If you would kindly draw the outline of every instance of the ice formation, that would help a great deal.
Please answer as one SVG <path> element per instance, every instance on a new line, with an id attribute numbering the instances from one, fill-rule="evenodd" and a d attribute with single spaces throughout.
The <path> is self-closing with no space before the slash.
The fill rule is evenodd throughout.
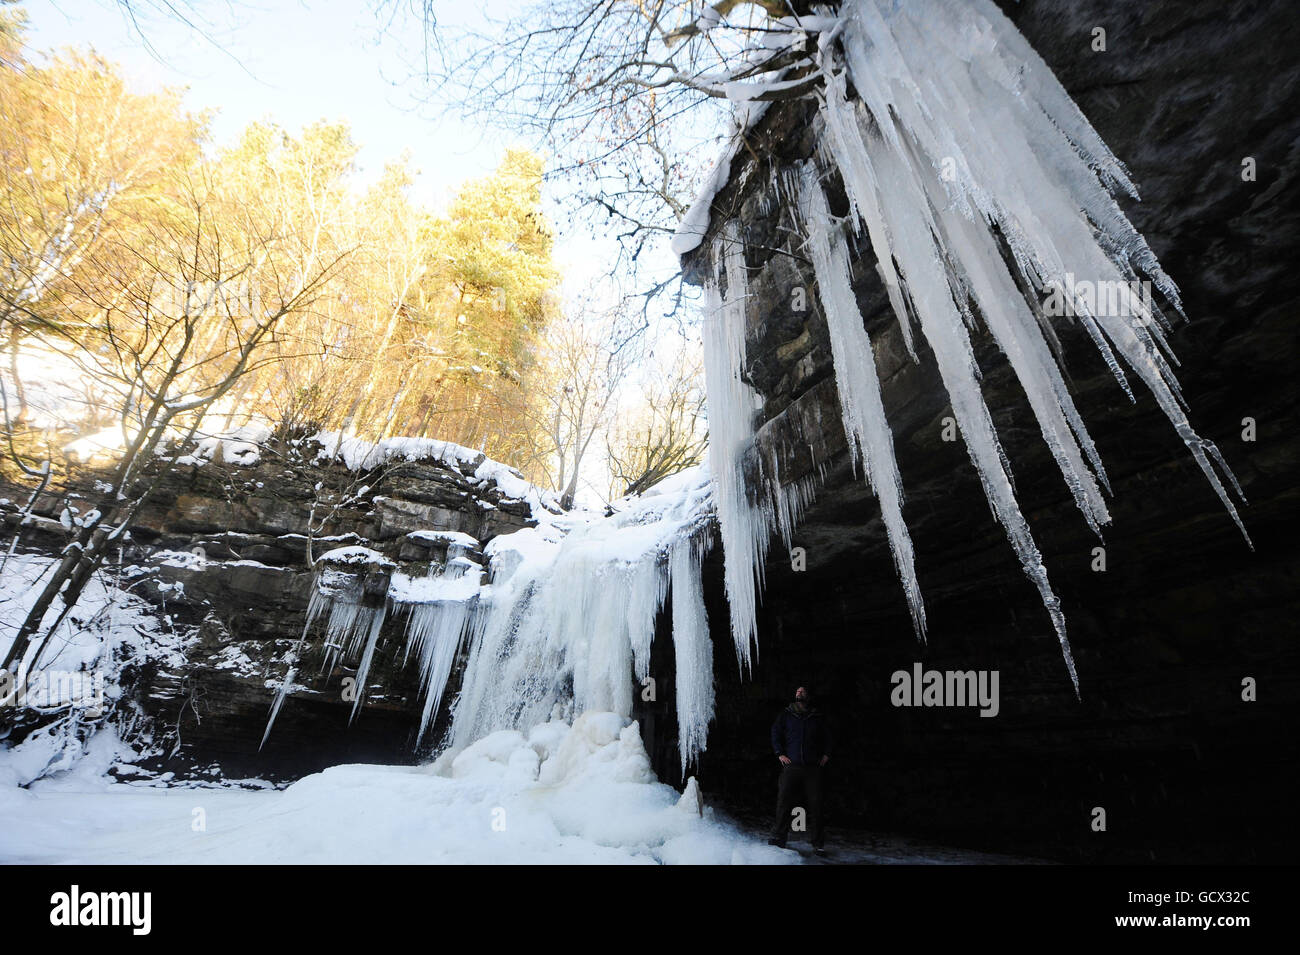
<path id="1" fill-rule="evenodd" d="M 466 652 L 466 664 L 448 742 L 455 753 L 489 734 L 507 730 L 526 731 L 559 715 L 569 719 L 596 710 L 629 718 L 638 684 L 649 687 L 651 647 L 659 617 L 668 599 L 676 665 L 675 687 L 682 774 L 703 748 L 713 712 L 713 660 L 699 567 L 711 540 L 712 486 L 706 471 L 694 468 L 619 506 L 612 517 L 578 513 L 563 518 L 535 509 L 540 525 L 496 537 L 483 550 L 489 560 L 490 584 L 473 558 L 479 542 L 465 534 L 417 530 L 410 536 L 446 544 L 446 560 L 430 562 L 427 576 L 409 577 L 376 552 L 363 547 L 341 547 L 323 554 L 303 634 L 287 661 L 288 672 L 277 691 L 266 730 L 268 736 L 294 681 L 309 633 L 323 620 L 325 670 L 344 658 L 357 663 L 353 716 L 362 703 L 384 621 L 405 617 L 403 662 L 417 660 L 423 701 L 419 738 L 424 739 L 443 699 L 458 653 Z M 389 582 L 381 600 L 366 589 L 376 572 Z"/>
<path id="2" fill-rule="evenodd" d="M 934 355 L 959 428 L 990 505 L 1051 616 L 1076 693 L 1078 682 L 1061 610 L 1014 491 L 1010 465 L 982 395 L 969 332 L 982 322 L 1009 360 L 1075 502 L 1094 531 L 1110 521 L 1104 498 L 1105 472 L 1053 352 L 1055 337 L 1044 302 L 1068 293 L 1067 312 L 1080 322 L 1131 399 L 1125 367 L 1148 387 L 1244 536 L 1245 528 L 1215 465 L 1241 495 L 1216 446 L 1197 435 L 1188 421 L 1164 334 L 1169 322 L 1140 282 L 1144 275 L 1173 310 L 1181 311 L 1177 289 L 1111 195 L 1119 189 L 1137 197 L 1126 172 L 1026 40 L 989 0 L 845 0 L 837 24 L 821 36 L 814 67 L 822 74 L 818 165 L 839 177 L 849 198 L 851 229 L 865 230 L 907 345 L 915 358 L 913 320 Z M 924 616 L 902 505 L 901 491 L 869 342 L 853 295 L 843 228 L 829 213 L 815 166 L 802 175 L 800 206 L 831 341 L 848 442 L 879 498 L 890 545 L 919 635 L 924 633 Z M 759 559 L 753 573 L 761 579 L 761 533 L 744 519 L 724 519 L 726 502 L 746 500 L 744 473 L 734 448 L 753 427 L 741 411 L 745 275 L 740 239 L 734 222 L 722 223 L 712 262 L 722 276 L 705 277 L 710 313 L 729 325 L 705 335 L 711 419 L 720 428 L 731 466 L 715 465 L 721 530 L 728 563 L 728 592 L 743 627 L 752 626 L 749 601 L 730 568 Z M 1105 296 L 1074 293 L 1082 287 L 1106 290 Z"/>
<path id="3" fill-rule="evenodd" d="M 745 356 L 745 313 L 748 291 L 743 250 L 734 222 L 728 222 L 713 247 L 714 259 L 720 263 L 725 286 L 713 281 L 705 282 L 705 310 L 703 330 L 707 398 L 709 413 L 709 461 L 715 487 L 717 519 L 724 544 L 724 575 L 736 654 L 743 672 L 751 663 L 751 650 L 757 639 L 757 604 L 762 582 L 762 570 L 769 540 L 769 521 L 761 506 L 748 498 L 743 462 L 754 438 L 754 419 L 760 400 L 756 391 L 742 379 Z"/>
<path id="4" fill-rule="evenodd" d="M 845 434 L 853 462 L 861 460 L 863 469 L 877 496 L 895 564 L 904 587 L 916 630 L 923 639 L 925 628 L 924 609 L 915 570 L 911 538 L 902 514 L 902 486 L 894 453 L 893 440 L 885 414 L 872 347 L 851 286 L 849 253 L 843 232 L 835 228 L 813 165 L 804 166 L 800 193 L 803 217 L 808 231 L 807 249 L 814 267 L 823 307 L 827 317 Z"/>
<path id="5" fill-rule="evenodd" d="M 636 685 L 649 677 L 649 653 L 659 613 L 671 589 L 671 618 L 676 651 L 679 746 L 684 767 L 703 748 L 704 731 L 713 715 L 712 653 L 700 579 L 700 561 L 708 544 L 710 485 L 707 475 L 695 469 L 627 505 L 621 512 L 574 526 L 548 542 L 544 531 L 530 529 L 495 538 L 489 546 L 493 582 L 482 593 L 480 611 L 475 617 L 463 685 L 453 710 L 451 746 L 458 750 L 496 729 L 526 729 L 552 718 L 599 710 L 630 716 Z"/>
<path id="6" fill-rule="evenodd" d="M 1062 613 L 1015 493 L 1010 464 L 982 395 L 970 334 L 982 325 L 1005 354 L 1080 512 L 1095 531 L 1109 522 L 1106 474 L 1058 362 L 1051 295 L 1081 324 L 1130 398 L 1129 374 L 1148 386 L 1238 525 L 1242 525 L 1216 465 L 1239 493 L 1219 454 L 1187 421 L 1164 334 L 1167 318 L 1138 281 L 1148 279 L 1168 308 L 1181 309 L 1176 288 L 1111 195 L 1120 190 L 1136 195 L 1127 173 L 1011 22 L 988 0 L 845 0 L 837 14 L 781 22 L 765 45 L 818 34 L 807 65 L 821 77 L 815 159 L 773 177 L 774 191 L 795 202 L 828 328 L 850 457 L 877 496 L 892 555 L 919 639 L 925 639 L 925 616 L 896 457 L 869 336 L 852 287 L 850 235 L 865 235 L 912 357 L 918 332 L 933 354 L 956 421 L 993 512 L 1050 615 L 1073 686 L 1079 686 Z M 449 738 L 450 754 L 477 752 L 478 741 L 600 711 L 629 717 L 639 682 L 648 686 L 650 649 L 661 614 L 671 621 L 682 768 L 702 750 L 713 711 L 712 654 L 699 571 L 715 517 L 724 546 L 724 577 L 734 649 L 742 674 L 752 665 L 765 558 L 774 531 L 789 544 L 826 461 L 795 481 L 781 474 L 779 449 L 754 441 L 760 395 L 745 381 L 748 287 L 743 238 L 735 220 L 719 223 L 705 269 L 704 348 L 711 436 L 708 467 L 619 507 L 613 517 L 563 515 L 511 470 L 458 445 L 394 438 L 374 446 L 335 434 L 317 435 L 323 454 L 357 468 L 426 456 L 531 503 L 539 526 L 496 538 L 485 549 L 491 582 L 470 558 L 478 542 L 447 540 L 448 560 L 420 579 L 393 573 L 385 598 L 359 593 L 358 568 L 322 571 L 309 621 L 324 620 L 328 664 L 341 654 L 357 661 L 358 708 L 383 622 L 405 614 L 406 657 L 418 661 L 424 704 L 420 735 L 428 732 L 459 654 L 466 660 Z M 737 146 L 734 137 L 673 241 L 677 252 L 689 251 L 708 230 L 709 208 Z M 767 108 L 723 76 L 742 130 Z M 832 217 L 821 181 L 841 182 L 851 207 L 846 221 Z M 1075 294 L 1078 275 L 1109 296 Z M 277 713 L 295 668 L 272 709 Z"/>

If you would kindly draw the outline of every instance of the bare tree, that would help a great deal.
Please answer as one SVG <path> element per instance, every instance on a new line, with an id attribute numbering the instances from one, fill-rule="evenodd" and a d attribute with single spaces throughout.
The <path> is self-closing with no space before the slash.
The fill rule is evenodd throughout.
<path id="1" fill-rule="evenodd" d="M 70 315 L 57 304 L 60 293 L 78 281 L 89 258 L 123 220 L 130 217 L 129 206 L 157 186 L 161 170 L 173 163 L 184 164 L 196 153 L 201 122 L 182 113 L 176 91 L 142 94 L 131 92 L 118 72 L 95 54 L 64 53 L 38 65 L 27 61 L 18 46 L 0 66 L 0 236 L 0 333 L 7 356 L 7 382 L 0 382 L 6 455 L 29 477 L 48 470 L 49 460 L 38 466 L 27 429 L 28 401 L 19 363 L 23 345 L 34 335 L 67 337 Z"/>
<path id="2" fill-rule="evenodd" d="M 538 382 L 537 414 L 545 439 L 538 451 L 538 469 L 548 477 L 564 508 L 572 508 L 577 494 L 582 467 L 594 440 L 607 427 L 619 385 L 629 368 L 629 354 L 610 348 L 610 326 L 616 320 L 613 312 L 594 317 L 589 313 L 578 313 L 553 321 L 544 339 L 542 365 L 546 369 L 545 380 Z"/>
<path id="3" fill-rule="evenodd" d="M 777 0 L 742 3 L 737 0 L 558 0 L 531 5 L 515 16 L 480 31 L 457 29 L 435 0 L 387 0 L 390 23 L 403 24 L 398 12 L 411 9 L 424 22 L 426 39 L 415 74 L 427 82 L 439 104 L 535 137 L 553 157 L 547 175 L 565 189 L 576 216 L 599 226 L 617 239 L 621 253 L 610 271 L 636 276 L 648 247 L 672 234 L 690 205 L 709 150 L 701 154 L 700 146 L 733 131 L 729 106 L 739 103 L 741 128 L 753 104 L 809 95 L 821 80 L 812 63 L 818 40 L 806 4 Z M 675 307 L 682 291 L 679 282 L 656 274 L 636 290 L 645 307 L 666 293 Z"/>
<path id="4" fill-rule="evenodd" d="M 647 371 L 638 406 L 627 415 L 623 415 L 607 430 L 605 448 L 611 476 L 611 496 L 623 496 L 641 493 L 667 477 L 700 463 L 707 443 L 702 363 L 697 355 L 680 348 L 653 363 Z"/>
<path id="5" fill-rule="evenodd" d="M 170 436 L 191 440 L 207 410 L 274 353 L 265 349 L 285 317 L 307 308 L 342 260 L 338 258 L 304 274 L 292 256 L 280 259 L 284 234 L 259 228 L 235 196 L 222 195 L 201 178 L 165 200 L 171 215 L 157 217 L 138 233 L 118 236 L 101 247 L 95 282 L 66 293 L 62 303 L 84 317 L 83 341 L 89 346 L 75 354 L 85 374 L 110 385 L 116 394 L 124 448 L 111 474 L 97 485 L 101 492 L 93 508 L 79 519 L 63 555 L 23 622 L 0 667 L 13 672 L 42 626 L 51 636 L 72 608 L 115 542 L 120 540 L 167 470 L 146 471 L 161 443 Z M 47 627 L 43 621 L 57 600 L 62 608 Z M 44 649 L 43 643 L 31 664 L 36 666 Z"/>

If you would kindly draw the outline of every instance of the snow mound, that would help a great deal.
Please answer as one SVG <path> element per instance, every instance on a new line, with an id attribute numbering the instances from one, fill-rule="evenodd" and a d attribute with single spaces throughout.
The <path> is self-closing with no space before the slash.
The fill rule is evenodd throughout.
<path id="1" fill-rule="evenodd" d="M 0 806 L 7 823 L 0 831 L 0 863 L 349 864 L 673 864 L 792 863 L 798 854 L 771 848 L 705 809 L 683 811 L 677 790 L 654 781 L 636 724 L 614 714 L 589 712 L 571 726 L 549 721 L 526 735 L 513 730 L 494 733 L 439 764 L 444 773 L 430 772 L 431 767 L 337 766 L 276 791 L 136 787 L 87 775 L 73 784 L 45 783 L 31 792 L 0 785 Z M 694 807 L 698 790 L 688 790 L 688 805 Z"/>

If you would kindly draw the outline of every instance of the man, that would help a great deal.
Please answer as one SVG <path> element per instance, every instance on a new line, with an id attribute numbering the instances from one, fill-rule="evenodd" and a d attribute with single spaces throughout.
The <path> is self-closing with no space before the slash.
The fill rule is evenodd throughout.
<path id="1" fill-rule="evenodd" d="M 778 791 L 777 808 L 769 843 L 784 848 L 795 808 L 800 805 L 805 811 L 812 844 L 817 855 L 824 855 L 824 826 L 822 806 L 824 787 L 824 768 L 830 759 L 832 740 L 827 720 L 812 704 L 811 692 L 802 686 L 796 690 L 794 702 L 779 714 L 771 729 L 771 741 L 774 752 L 782 767 Z"/>

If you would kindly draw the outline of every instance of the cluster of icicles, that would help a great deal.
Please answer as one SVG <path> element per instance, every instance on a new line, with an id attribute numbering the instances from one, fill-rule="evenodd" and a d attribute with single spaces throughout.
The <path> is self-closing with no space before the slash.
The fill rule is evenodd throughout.
<path id="1" fill-rule="evenodd" d="M 405 616 L 403 661 L 418 661 L 423 702 L 418 744 L 432 725 L 459 653 L 467 659 L 446 745 L 459 750 L 493 730 L 527 729 L 556 718 L 568 720 L 593 709 L 631 716 L 636 692 L 657 701 L 659 692 L 673 693 L 683 774 L 704 746 L 713 711 L 713 661 L 700 565 L 711 543 L 712 488 L 706 471 L 698 469 L 677 479 L 671 492 L 650 493 L 609 518 L 556 521 L 495 538 L 487 547 L 492 578 L 485 584 L 482 566 L 469 558 L 476 543 L 450 534 L 446 562 L 430 561 L 428 578 L 413 580 L 398 573 L 377 552 L 345 547 L 323 556 L 302 634 L 273 704 L 263 740 L 264 745 L 296 676 L 304 645 L 317 629 L 323 632 L 322 676 L 342 660 L 355 661 L 353 718 L 361 706 L 386 620 Z M 672 624 L 673 680 L 651 679 L 650 652 L 662 611 Z M 365 596 L 366 572 L 377 569 L 395 582 L 382 602 Z"/>
<path id="2" fill-rule="evenodd" d="M 363 548 L 345 548 L 324 555 L 313 585 L 302 634 L 290 655 L 288 670 L 276 694 L 261 743 L 264 747 L 287 695 L 292 691 L 305 646 L 317 623 L 323 621 L 324 645 L 319 675 L 331 676 L 337 664 L 348 659 L 356 661 L 350 722 L 355 718 L 364 700 L 369 674 L 386 620 L 406 615 L 404 664 L 414 655 L 418 661 L 423 705 L 418 739 L 422 740 L 441 701 L 453 665 L 479 597 L 480 565 L 468 557 L 473 543 L 458 539 L 461 535 L 448 535 L 445 562 L 431 562 L 423 599 L 405 601 L 390 594 L 378 602 L 365 598 L 363 574 L 357 572 L 371 553 L 390 570 L 395 566 Z M 346 551 L 360 552 L 358 560 Z M 332 553 L 344 558 L 330 560 Z"/>
<path id="3" fill-rule="evenodd" d="M 844 427 L 852 457 L 873 489 L 918 638 L 925 637 L 925 613 L 903 506 L 903 490 L 869 337 L 850 282 L 850 244 L 866 235 L 910 352 L 917 329 L 932 351 L 961 433 L 990 505 L 1051 617 L 1075 691 L 1079 684 L 1060 606 L 1014 492 L 1010 467 L 982 394 L 970 333 L 982 324 L 1005 353 L 1079 509 L 1095 531 L 1108 523 L 1106 472 L 1065 382 L 1050 321 L 1036 295 L 1072 286 L 1071 274 L 1114 289 L 1114 309 L 1080 298 L 1071 308 L 1131 400 L 1130 373 L 1151 392 L 1240 528 L 1241 521 L 1217 468 L 1241 495 L 1216 448 L 1191 429 L 1172 369 L 1164 315 L 1135 284 L 1144 275 L 1173 309 L 1180 310 L 1178 291 L 1112 197 L 1112 190 L 1137 195 L 1124 170 L 1028 43 L 989 0 L 847 0 L 818 43 L 817 65 L 823 74 L 817 156 L 786 177 L 784 191 L 796 203 L 829 331 Z M 497 553 L 489 585 L 477 586 L 482 569 L 451 560 L 433 574 L 450 587 L 468 571 L 476 574 L 472 594 L 366 608 L 358 593 L 323 578 L 307 621 L 325 620 L 328 666 L 342 654 L 358 661 L 356 712 L 389 606 L 407 611 L 407 653 L 419 659 L 424 697 L 421 738 L 436 714 L 457 654 L 468 653 L 463 682 L 454 706 L 449 745 L 463 747 L 486 733 L 601 709 L 630 715 L 638 686 L 648 679 L 651 641 L 664 603 L 670 603 L 682 769 L 701 751 L 713 712 L 712 651 L 699 576 L 712 515 L 721 534 L 733 641 L 742 672 L 751 666 L 765 555 L 774 530 L 787 542 L 814 493 L 814 477 L 783 482 L 776 461 L 753 454 L 758 395 L 743 379 L 748 282 L 740 228 L 731 220 L 715 230 L 704 333 L 711 476 L 649 498 L 613 517 L 573 527 L 559 538 Z M 846 221 L 831 216 L 821 182 L 831 174 L 841 180 L 851 206 Z M 273 721 L 297 670 L 292 667 L 271 711 Z"/>
<path id="4" fill-rule="evenodd" d="M 1198 436 L 1188 421 L 1164 334 L 1169 325 L 1150 295 L 1140 294 L 1140 272 L 1180 314 L 1178 291 L 1114 200 L 1112 189 L 1137 194 L 1125 171 L 1021 33 L 987 0 L 845 0 L 833 29 L 823 32 L 817 56 L 825 82 L 820 100 L 818 156 L 785 178 L 797 203 L 828 329 L 849 450 L 878 499 L 894 562 L 920 639 L 925 638 L 925 617 L 903 505 L 902 488 L 871 346 L 850 282 L 849 241 L 865 231 L 912 359 L 914 322 L 933 354 L 959 428 L 990 505 L 1050 615 L 1076 694 L 1080 688 L 1062 613 L 1014 491 L 1010 467 L 983 396 L 969 333 L 982 323 L 1007 357 L 1080 512 L 1095 531 L 1110 520 L 1101 488 L 1110 491 L 1103 465 L 1065 383 L 1045 302 L 1084 275 L 1109 294 L 1066 303 L 1132 401 L 1127 369 L 1147 386 L 1240 529 L 1246 533 L 1216 465 L 1240 498 L 1241 492 L 1214 444 Z M 806 502 L 811 488 L 760 488 L 747 495 L 741 461 L 753 443 L 754 393 L 743 381 L 746 278 L 742 241 L 734 220 L 718 228 L 706 288 L 709 305 L 705 339 L 717 502 L 736 652 L 744 665 L 756 636 L 756 580 L 761 588 L 762 558 L 781 499 Z M 845 222 L 832 217 L 820 181 L 829 173 L 841 180 L 851 206 Z M 776 520 L 789 542 L 789 517 Z"/>

